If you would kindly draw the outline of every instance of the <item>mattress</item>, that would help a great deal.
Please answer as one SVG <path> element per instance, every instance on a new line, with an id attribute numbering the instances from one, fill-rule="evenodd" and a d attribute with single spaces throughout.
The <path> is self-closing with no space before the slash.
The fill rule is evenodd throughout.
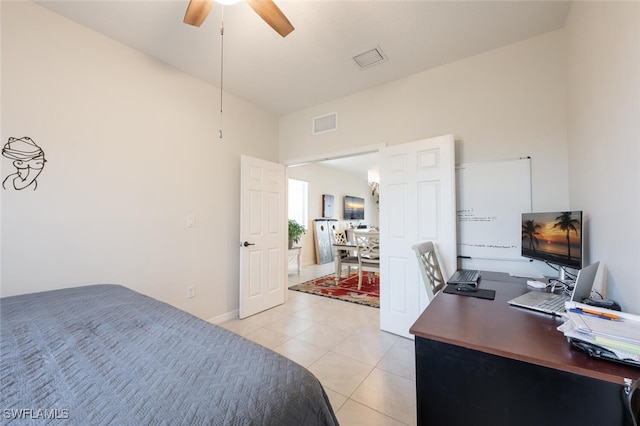
<path id="1" fill-rule="evenodd" d="M 227 330 L 204 321 L 171 306 L 118 285 L 95 285 L 0 298 L 0 411 L 1 424 L 43 424 L 43 419 L 62 424 L 104 425 L 338 425 L 326 393 L 316 377 L 303 367 L 276 353 Z"/>

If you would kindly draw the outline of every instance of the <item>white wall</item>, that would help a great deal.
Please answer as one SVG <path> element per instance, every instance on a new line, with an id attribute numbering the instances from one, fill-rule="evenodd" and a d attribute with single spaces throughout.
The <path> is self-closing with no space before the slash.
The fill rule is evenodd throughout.
<path id="1" fill-rule="evenodd" d="M 309 216 L 308 231 L 302 238 L 299 244 L 302 248 L 302 265 L 308 265 L 316 263 L 316 256 L 313 223 L 313 219 L 322 218 L 322 194 L 334 195 L 334 214 L 333 218 L 338 219 L 338 226 L 342 229 L 347 229 L 350 222 L 356 223 L 358 221 L 347 221 L 343 220 L 343 199 L 345 195 L 357 196 L 365 199 L 365 219 L 359 223 L 377 227 L 379 223 L 379 216 L 376 202 L 369 189 L 366 179 L 359 179 L 349 174 L 336 171 L 323 166 L 320 162 L 287 168 L 289 177 L 309 182 L 308 194 L 309 200 Z"/>
<path id="2" fill-rule="evenodd" d="M 47 162 L 35 191 L 2 191 L 2 296 L 94 283 L 118 283 L 170 303 L 208 320 L 238 309 L 240 153 L 277 162 L 278 118 L 226 93 L 225 98 L 224 139 L 217 139 L 219 90 L 29 2 L 2 2 L 2 140 L 4 145 L 10 137 L 30 136 L 44 150 Z M 2 156 L 2 179 L 14 169 L 10 161 Z M 186 286 L 196 285 L 196 299 L 186 299 Z M 187 214 L 195 214 L 197 227 L 186 228 Z"/>
<path id="3" fill-rule="evenodd" d="M 607 296 L 620 302 L 625 310 L 640 314 L 640 286 L 637 281 L 637 264 L 640 257 L 640 229 L 633 223 L 639 207 L 640 173 L 637 163 L 640 155 L 640 2 L 574 2 L 564 29 L 485 53 L 364 92 L 280 117 L 280 155 L 282 161 L 334 152 L 349 147 L 386 143 L 390 145 L 448 133 L 456 135 L 457 164 L 527 155 L 532 157 L 533 209 L 539 211 L 570 208 L 584 210 L 587 216 L 588 262 L 601 261 L 603 266 L 596 286 Z M 313 137 L 309 129 L 312 117 L 336 111 L 339 115 L 339 130 Z M 492 268 L 511 269 L 496 262 Z M 535 265 L 538 270 L 549 273 L 545 268 Z"/>
<path id="4" fill-rule="evenodd" d="M 640 283 L 637 270 L 640 259 L 640 228 L 637 223 L 640 209 L 640 169 L 637 164 L 640 159 L 640 2 L 573 2 L 566 25 L 568 56 L 568 101 L 569 111 L 568 128 L 571 207 L 585 210 L 589 216 L 588 230 L 590 249 L 590 262 L 601 261 L 601 272 L 604 276 L 606 295 L 620 303 L 625 310 L 640 314 Z"/>
<path id="5" fill-rule="evenodd" d="M 560 30 L 431 70 L 378 88 L 293 113 L 278 119 L 232 96 L 225 94 L 225 139 L 218 140 L 218 90 L 28 2 L 1 2 L 2 36 L 2 144 L 10 137 L 31 136 L 44 150 L 48 161 L 35 192 L 1 191 L 2 251 L 0 292 L 1 296 L 97 282 L 119 282 L 208 319 L 237 309 L 238 253 L 239 153 L 276 161 L 279 124 L 281 162 L 386 142 L 390 145 L 452 132 L 457 139 L 457 164 L 531 155 L 533 167 L 533 210 L 584 209 L 589 216 L 590 259 L 604 262 L 608 296 L 620 300 L 626 309 L 640 314 L 640 288 L 635 270 L 640 254 L 638 228 L 629 222 L 625 212 L 638 212 L 638 160 L 640 82 L 637 2 L 577 2 L 572 7 L 565 30 Z M 340 114 L 338 131 L 311 136 L 311 117 L 336 111 Z M 185 228 L 186 214 L 197 214 L 198 227 Z M 197 285 L 197 299 L 185 299 L 185 286 Z M 14 169 L 4 156 L 1 160 L 3 178 Z"/>
<path id="6" fill-rule="evenodd" d="M 384 144 L 391 145 L 447 134 L 456 136 L 456 164 L 514 158 L 528 155 L 532 157 L 532 187 L 533 209 L 539 211 L 564 209 L 569 208 L 566 129 L 566 57 L 564 32 L 560 30 L 517 43 L 409 77 L 380 87 L 280 117 L 280 161 L 311 157 L 343 150 Z M 312 117 L 338 112 L 338 130 L 313 136 L 311 130 Z M 492 264 L 484 263 L 482 268 L 498 270 L 534 269 L 541 266 L 518 262 L 499 262 Z"/>

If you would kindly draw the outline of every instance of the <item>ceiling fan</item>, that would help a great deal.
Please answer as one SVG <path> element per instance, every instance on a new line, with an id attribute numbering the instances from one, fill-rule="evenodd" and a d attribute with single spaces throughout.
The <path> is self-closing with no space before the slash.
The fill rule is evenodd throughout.
<path id="1" fill-rule="evenodd" d="M 246 0 L 250 7 L 269 25 L 279 34 L 284 37 L 295 29 L 287 18 L 272 0 Z M 214 0 L 191 0 L 187 8 L 183 22 L 187 24 L 199 27 L 204 21 L 208 15 L 213 5 Z"/>

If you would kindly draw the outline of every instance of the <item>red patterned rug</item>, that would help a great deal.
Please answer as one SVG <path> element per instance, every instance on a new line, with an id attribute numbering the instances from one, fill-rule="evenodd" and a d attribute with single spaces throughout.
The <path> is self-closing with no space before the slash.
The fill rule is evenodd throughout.
<path id="1" fill-rule="evenodd" d="M 371 283 L 368 282 L 367 275 L 363 276 L 363 280 L 361 290 L 357 290 L 358 282 L 358 275 L 357 273 L 341 279 L 339 283 L 335 283 L 335 274 L 329 275 L 309 281 L 304 283 L 289 287 L 290 290 L 298 291 L 327 297 L 374 307 L 379 308 L 379 297 L 380 291 L 379 274 L 375 274 Z"/>

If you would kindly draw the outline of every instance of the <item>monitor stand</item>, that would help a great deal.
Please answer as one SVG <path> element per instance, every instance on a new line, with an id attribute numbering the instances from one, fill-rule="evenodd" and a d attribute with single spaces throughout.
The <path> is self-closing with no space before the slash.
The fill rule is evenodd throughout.
<path id="1" fill-rule="evenodd" d="M 570 285 L 571 286 L 575 284 L 575 278 L 571 278 L 571 275 L 572 275 L 577 278 L 577 274 L 579 270 L 575 270 L 575 273 L 572 274 L 567 274 L 566 267 L 562 266 L 559 266 L 558 271 L 558 281 L 566 285 Z"/>
<path id="2" fill-rule="evenodd" d="M 564 267 L 560 266 L 559 269 L 559 273 L 558 280 L 562 282 L 565 282 L 566 278 L 566 271 Z"/>

